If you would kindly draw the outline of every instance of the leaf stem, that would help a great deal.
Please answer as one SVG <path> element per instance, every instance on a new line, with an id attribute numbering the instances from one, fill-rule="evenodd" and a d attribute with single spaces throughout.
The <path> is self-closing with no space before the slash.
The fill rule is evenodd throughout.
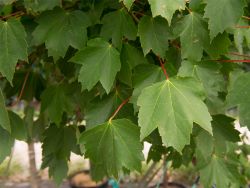
<path id="1" fill-rule="evenodd" d="M 236 52 L 231 52 L 228 54 L 233 55 L 242 57 L 246 57 L 250 58 L 250 55 L 241 54 Z"/>
<path id="2" fill-rule="evenodd" d="M 129 99 L 130 101 L 130 97 L 129 97 L 123 101 L 118 107 L 113 114 L 109 119 L 108 121 L 110 124 L 113 119 L 125 104 L 128 103 Z"/>
<path id="3" fill-rule="evenodd" d="M 0 16 L 0 18 L 1 20 L 5 20 L 13 17 L 19 17 L 25 14 L 25 12 L 21 11 L 17 11 L 19 12 L 15 12 L 5 16 Z"/>
<path id="4" fill-rule="evenodd" d="M 248 20 L 250 20 L 250 17 L 244 16 L 241 17 Z"/>
<path id="5" fill-rule="evenodd" d="M 232 63 L 250 63 L 250 59 L 246 59 L 248 60 L 211 60 L 214 61 L 219 62 Z"/>
<path id="6" fill-rule="evenodd" d="M 162 69 L 166 78 L 166 80 L 169 80 L 169 76 L 168 76 L 165 66 L 164 68 L 164 63 L 162 59 L 158 56 L 157 56 L 160 63 Z"/>
<path id="7" fill-rule="evenodd" d="M 250 28 L 250 26 L 236 26 L 234 27 L 238 28 L 242 29 L 240 28 L 245 29 L 243 28 L 247 29 Z"/>
<path id="8" fill-rule="evenodd" d="M 26 84 L 30 73 L 30 71 L 28 71 L 25 76 L 24 82 L 23 83 L 22 88 L 18 97 L 17 96 L 17 100 L 10 106 L 12 107 L 19 103 L 23 95 Z"/>

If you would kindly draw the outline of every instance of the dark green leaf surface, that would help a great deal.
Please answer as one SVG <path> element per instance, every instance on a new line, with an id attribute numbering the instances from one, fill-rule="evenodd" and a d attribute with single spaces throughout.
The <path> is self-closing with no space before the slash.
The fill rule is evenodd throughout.
<path id="1" fill-rule="evenodd" d="M 10 155 L 12 148 L 14 144 L 14 140 L 11 136 L 9 132 L 8 132 L 4 129 L 1 127 L 0 128 L 0 141 L 1 139 L 0 146 L 0 163 L 2 163 L 5 158 Z"/>
<path id="2" fill-rule="evenodd" d="M 64 57 L 67 50 L 69 46 L 71 46 L 77 49 L 80 49 L 85 46 L 87 39 L 87 32 L 86 28 L 90 25 L 90 21 L 88 16 L 84 13 L 80 11 L 75 11 L 68 13 L 61 9 L 58 8 L 53 11 L 48 11 L 44 13 L 37 19 L 38 25 L 33 33 L 34 39 L 34 44 L 39 45 L 45 43 L 47 49 L 50 56 L 53 56 L 56 60 L 60 57 Z"/>
<path id="3" fill-rule="evenodd" d="M 92 162 L 96 165 L 93 171 L 99 171 L 99 174 L 107 174 L 108 176 L 117 178 L 122 172 L 123 168 L 140 171 L 141 169 L 141 160 L 143 160 L 142 151 L 142 145 L 139 140 L 139 128 L 130 121 L 126 119 L 118 119 L 110 121 L 105 123 L 87 131 L 82 134 L 80 139 L 80 143 L 84 144 L 86 151 L 85 153 L 86 157 L 90 157 Z M 102 179 L 103 175 L 95 177 L 96 181 Z"/>
<path id="4" fill-rule="evenodd" d="M 73 105 L 70 97 L 70 93 L 67 89 L 65 85 L 51 85 L 53 86 L 49 86 L 42 94 L 41 99 L 42 97 L 42 102 L 41 107 L 42 111 L 48 110 L 48 115 L 51 121 L 57 124 L 60 124 L 63 113 L 64 112 L 71 112 L 73 109 Z"/>
<path id="5" fill-rule="evenodd" d="M 168 41 L 171 36 L 167 21 L 164 19 L 160 17 L 154 18 L 152 18 L 148 16 L 144 16 L 140 21 L 138 27 L 138 35 L 139 35 L 144 54 L 144 55 L 148 54 L 151 50 L 157 55 L 159 55 L 164 58 L 165 54 L 165 53 L 168 48 Z"/>
<path id="6" fill-rule="evenodd" d="M 121 10 L 116 11 L 105 15 L 102 20 L 103 26 L 101 32 L 101 36 L 103 36 L 105 38 L 110 39 L 111 37 L 113 45 L 119 48 L 121 48 L 122 44 L 123 37 L 124 37 L 130 40 L 135 40 L 137 32 L 137 28 L 133 21 L 133 20 L 126 10 L 125 9 L 121 9 Z M 109 20 L 113 20 L 112 22 Z"/>
<path id="7" fill-rule="evenodd" d="M 8 131 L 9 132 L 11 132 L 11 127 L 9 117 L 5 104 L 5 100 L 1 89 L 0 90 L 0 127 L 1 127 Z"/>

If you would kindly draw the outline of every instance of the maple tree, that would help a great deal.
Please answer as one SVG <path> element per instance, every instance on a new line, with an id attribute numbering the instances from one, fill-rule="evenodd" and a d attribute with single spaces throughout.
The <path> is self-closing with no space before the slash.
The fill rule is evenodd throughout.
<path id="1" fill-rule="evenodd" d="M 205 187 L 239 187 L 247 184 L 250 177 L 246 148 L 250 153 L 249 148 L 237 143 L 243 140 L 233 123 L 238 119 L 241 126 L 250 128 L 250 86 L 249 61 L 250 53 L 249 0 L 95 0 L 0 0 L 0 153 L 0 164 L 10 153 L 15 139 L 29 142 L 36 141 L 42 142 L 43 168 L 49 167 L 49 173 L 58 184 L 67 176 L 69 158 L 72 151 L 91 160 L 93 179 L 99 180 L 106 176 L 116 178 L 130 171 L 141 171 L 142 161 L 157 160 L 164 155 L 166 160 L 171 161 L 174 169 L 192 162 L 201 176 L 201 180 Z M 143 144 L 146 140 L 152 144 L 147 160 L 142 156 Z M 17 113 L 17 107 L 21 102 L 24 106 L 21 113 Z"/>

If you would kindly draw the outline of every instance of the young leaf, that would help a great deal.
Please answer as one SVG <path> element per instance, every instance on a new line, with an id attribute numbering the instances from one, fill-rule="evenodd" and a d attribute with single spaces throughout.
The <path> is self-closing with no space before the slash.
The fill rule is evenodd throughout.
<path id="1" fill-rule="evenodd" d="M 206 106 L 202 101 L 203 97 L 203 91 L 199 83 L 192 79 L 186 78 L 174 78 L 169 80 L 160 82 L 146 88 L 142 92 L 138 99 L 138 104 L 140 107 L 138 118 L 139 116 L 139 124 L 141 128 L 141 139 L 143 139 L 147 136 L 154 130 L 158 127 L 163 142 L 165 146 L 173 146 L 177 151 L 181 152 L 185 145 L 190 143 L 190 135 L 192 131 L 193 123 L 197 123 L 203 128 L 212 134 L 212 129 L 210 121 L 212 120 Z"/>
<path id="2" fill-rule="evenodd" d="M 139 128 L 130 121 L 126 119 L 118 119 L 97 126 L 83 133 L 80 138 L 80 144 L 84 144 L 86 151 L 85 156 L 90 158 L 90 159 L 95 166 L 94 170 L 98 170 L 110 177 L 113 177 L 117 178 L 122 172 L 124 167 L 125 169 L 141 171 L 141 161 L 143 160 L 142 149 L 142 145 L 139 140 Z M 93 177 L 97 180 L 101 180 L 103 177 L 99 176 Z M 99 173 L 93 173 L 96 174 L 101 174 Z"/>
<path id="3" fill-rule="evenodd" d="M 116 11 L 105 15 L 102 20 L 103 25 L 101 31 L 101 36 L 107 39 L 113 38 L 112 39 L 112 44 L 120 49 L 122 45 L 122 41 L 123 37 L 124 37 L 130 40 L 135 40 L 137 32 L 137 28 L 133 20 L 126 10 L 125 9 L 121 9 L 121 10 Z M 111 19 L 112 21 L 112 22 L 110 21 Z"/>
<path id="4" fill-rule="evenodd" d="M 64 112 L 72 112 L 73 108 L 73 105 L 71 99 L 71 95 L 70 91 L 67 90 L 66 85 L 59 84 L 61 85 L 53 85 L 48 87 L 42 94 L 41 99 L 42 99 L 41 106 L 41 111 L 45 111 L 46 110 L 48 111 L 48 115 L 51 121 L 57 124 L 58 125 L 60 124 L 63 113 Z"/>
<path id="5" fill-rule="evenodd" d="M 152 50 L 156 55 L 160 55 L 161 57 L 165 57 L 165 53 L 168 48 L 168 41 L 171 37 L 170 30 L 168 26 L 168 24 L 166 20 L 160 17 L 153 18 L 148 16 L 144 16 L 140 21 L 138 27 L 138 34 L 140 38 L 141 44 L 143 49 L 144 55 L 146 55 Z"/>
<path id="6" fill-rule="evenodd" d="M 20 60 L 27 61 L 27 56 L 28 56 L 27 52 L 26 33 L 24 28 L 20 21 L 13 19 L 9 19 L 11 20 L 5 21 L 0 20 L 0 71 L 4 77 L 5 76 L 11 84 L 15 70 L 16 65 L 19 59 Z"/>
<path id="7" fill-rule="evenodd" d="M 90 90 L 96 85 L 98 81 L 100 81 L 106 92 L 109 93 L 111 89 L 117 73 L 120 69 L 121 65 L 119 52 L 110 44 L 102 39 L 96 38 L 88 41 L 87 47 L 77 52 L 75 56 L 70 61 L 77 63 L 82 64 L 82 65 L 78 79 L 82 83 L 82 88 Z"/>
<path id="8" fill-rule="evenodd" d="M 87 40 L 87 32 L 86 28 L 90 25 L 90 21 L 88 16 L 84 13 L 80 11 L 75 11 L 68 13 L 60 8 L 54 9 L 56 10 L 44 12 L 37 20 L 38 25 L 33 33 L 34 39 L 34 44 L 39 45 L 45 43 L 47 49 L 50 56 L 53 56 L 56 60 L 60 57 L 64 57 L 67 50 L 69 46 L 71 46 L 77 49 L 80 49 L 84 47 Z"/>
<path id="9" fill-rule="evenodd" d="M 11 128 L 9 116 L 6 108 L 5 103 L 4 97 L 1 88 L 0 90 L 0 127 L 1 127 L 8 131 L 9 132 L 11 132 Z"/>
<path id="10" fill-rule="evenodd" d="M 152 13 L 154 17 L 159 16 L 159 15 L 167 19 L 169 23 L 170 26 L 171 22 L 173 15 L 177 9 L 178 10 L 185 9 L 185 0 L 159 0 L 157 1 L 153 0 L 149 0 L 149 5 L 150 3 Z"/>
<path id="11" fill-rule="evenodd" d="M 209 35 L 207 27 L 207 24 L 199 14 L 193 12 L 188 15 L 184 16 L 184 18 L 179 22 L 175 28 L 175 31 L 176 35 L 180 35 L 181 43 L 181 48 L 182 58 L 187 58 L 191 60 L 195 60 L 197 61 L 201 60 L 203 54 L 203 50 L 209 45 Z"/>
<path id="12" fill-rule="evenodd" d="M 228 107 L 238 106 L 239 116 L 241 126 L 248 126 L 246 127 L 250 128 L 250 113 L 249 109 L 250 101 L 250 73 L 247 73 L 240 75 L 232 84 L 228 94 L 227 99 Z"/>
<path id="13" fill-rule="evenodd" d="M 227 29 L 231 27 L 235 27 L 244 12 L 243 9 L 246 5 L 245 0 L 219 0 L 221 1 L 213 0 L 207 0 L 207 5 L 205 9 L 205 13 L 204 16 L 209 19 L 209 27 L 211 40 L 215 37 L 220 33 L 222 33 Z"/>

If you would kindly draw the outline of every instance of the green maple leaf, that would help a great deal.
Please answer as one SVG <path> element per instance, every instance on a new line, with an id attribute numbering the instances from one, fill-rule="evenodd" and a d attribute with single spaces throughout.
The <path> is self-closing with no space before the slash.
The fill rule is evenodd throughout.
<path id="1" fill-rule="evenodd" d="M 213 0 L 206 0 L 207 3 L 204 16 L 209 19 L 209 24 L 210 36 L 212 40 L 217 34 L 222 33 L 227 29 L 231 27 L 235 27 L 238 22 L 243 14 L 244 13 L 243 9 L 246 5 L 245 0 L 219 0 L 221 1 Z"/>
<path id="2" fill-rule="evenodd" d="M 53 177 L 57 184 L 60 184 L 65 177 L 67 176 L 68 168 L 67 162 L 69 159 L 71 151 L 74 149 L 77 143 L 75 131 L 72 127 L 68 126 L 61 128 L 56 127 L 58 126 L 50 125 L 48 129 L 45 130 L 44 134 L 44 138 L 42 147 L 43 151 L 42 152 L 43 156 L 42 169 L 49 167 L 49 175 Z"/>
<path id="3" fill-rule="evenodd" d="M 188 15 L 187 15 L 179 22 L 175 28 L 175 32 L 179 37 L 180 35 L 181 43 L 181 48 L 182 58 L 187 58 L 191 60 L 197 60 L 197 61 L 201 60 L 201 59 L 203 55 L 203 51 L 209 44 L 210 38 L 209 40 L 209 35 L 207 27 L 207 24 L 199 14 L 193 12 Z"/>
<path id="4" fill-rule="evenodd" d="M 8 132 L 0 126 L 0 141 L 1 139 L 0 146 L 0 165 L 3 162 L 5 158 L 11 154 L 11 151 L 14 144 L 14 138 L 12 138 L 9 132 Z"/>
<path id="5" fill-rule="evenodd" d="M 238 171 L 237 170 L 237 165 L 234 164 L 234 163 L 227 159 L 218 157 L 219 156 L 213 155 L 211 161 L 209 162 L 207 166 L 200 170 L 201 180 L 205 187 L 211 187 L 215 185 L 217 186 L 215 187 L 229 187 L 230 183 L 232 183 L 239 182 L 240 178 L 240 175 Z"/>
<path id="6" fill-rule="evenodd" d="M 101 36 L 107 39 L 108 39 L 112 38 L 112 42 L 116 47 L 121 48 L 122 44 L 122 41 L 123 37 L 124 37 L 130 40 L 135 40 L 137 33 L 137 28 L 133 20 L 126 10 L 124 9 L 120 9 L 122 10 L 115 11 L 105 15 L 102 20 L 103 25 L 101 31 Z"/>
<path id="7" fill-rule="evenodd" d="M 173 146 L 177 151 L 181 152 L 185 145 L 190 143 L 190 136 L 193 127 L 193 123 L 196 123 L 206 130 L 210 133 L 212 133 L 212 130 L 210 121 L 212 120 L 210 115 L 206 106 L 203 102 L 203 96 L 204 94 L 202 88 L 198 82 L 192 79 L 186 78 L 174 78 L 169 80 L 160 82 L 148 87 L 144 89 L 139 97 L 137 102 L 140 107 L 139 114 L 139 124 L 141 128 L 141 139 L 143 139 L 149 135 L 152 131 L 158 128 L 163 142 L 165 146 Z"/>
<path id="8" fill-rule="evenodd" d="M 120 0 L 120 2 L 123 2 L 125 6 L 129 9 L 130 9 L 135 0 Z"/>
<path id="9" fill-rule="evenodd" d="M 150 3 L 152 13 L 154 17 L 159 16 L 159 15 L 167 19 L 170 25 L 173 15 L 176 11 L 177 10 L 185 9 L 185 4 L 186 4 L 185 0 L 159 0 L 157 1 L 153 0 L 149 0 L 149 5 Z"/>
<path id="10" fill-rule="evenodd" d="M 250 73 L 244 73 L 246 74 L 242 74 L 236 78 L 236 80 L 232 83 L 227 97 L 227 101 L 228 107 L 238 106 L 239 115 L 240 123 L 243 126 L 248 126 L 246 127 L 250 128 L 250 113 L 249 109 L 250 101 Z"/>
<path id="11" fill-rule="evenodd" d="M 141 161 L 143 160 L 142 149 L 142 145 L 139 139 L 139 128 L 130 121 L 126 119 L 116 119 L 97 126 L 83 133 L 80 138 L 80 144 L 84 144 L 86 150 L 85 152 L 85 156 L 90 158 L 95 167 L 93 170 L 98 172 L 94 172 L 94 174 L 100 174 L 95 177 L 96 181 L 102 179 L 104 174 L 108 175 L 109 177 L 113 177 L 117 178 L 122 172 L 124 167 L 125 169 L 141 171 Z"/>
<path id="12" fill-rule="evenodd" d="M 143 49 L 144 55 L 146 55 L 152 50 L 154 53 L 163 57 L 165 56 L 165 53 L 169 46 L 168 41 L 172 36 L 166 20 L 160 17 L 153 18 L 148 16 L 144 16 L 140 21 L 139 23 L 138 30 L 138 34 L 140 38 L 141 44 Z"/>
<path id="13" fill-rule="evenodd" d="M 16 65 L 19 59 L 20 60 L 27 61 L 27 55 L 28 57 L 27 50 L 26 33 L 24 28 L 20 21 L 13 19 L 9 19 L 11 20 L 5 21 L 7 22 L 0 20 L 0 69 L 1 74 L 6 77 L 9 82 L 12 82 L 13 77 L 15 70 Z"/>
<path id="14" fill-rule="evenodd" d="M 32 0 L 24 0 L 24 3 L 27 10 L 40 11 L 48 10 L 52 10 L 53 8 L 57 6 L 61 6 L 61 0 L 34 0 L 36 1 Z"/>
<path id="15" fill-rule="evenodd" d="M 42 14 L 37 20 L 38 25 L 33 33 L 34 40 L 33 41 L 35 45 L 39 45 L 45 43 L 47 49 L 50 56 L 53 56 L 56 60 L 60 57 L 64 57 L 69 46 L 71 46 L 77 49 L 80 49 L 84 47 L 87 40 L 87 32 L 86 28 L 90 25 L 90 21 L 88 16 L 84 13 L 80 11 L 74 11 L 69 13 L 59 8 L 52 11 L 47 11 Z"/>
<path id="16" fill-rule="evenodd" d="M 42 100 L 41 105 L 41 111 L 45 111 L 46 110 L 48 111 L 48 115 L 51 121 L 57 124 L 57 125 L 60 124 L 63 113 L 64 112 L 72 112 L 73 108 L 72 102 L 71 99 L 71 92 L 67 90 L 66 85 L 61 85 L 54 85 L 50 86 L 42 93 L 41 100 Z"/>
<path id="17" fill-rule="evenodd" d="M 0 90 L 0 127 L 1 127 L 8 131 L 9 132 L 11 132 L 11 128 L 9 116 L 6 108 L 5 103 L 4 97 L 1 88 Z"/>
<path id="18" fill-rule="evenodd" d="M 77 52 L 75 56 L 70 61 L 77 63 L 82 64 L 78 79 L 81 83 L 83 88 L 90 90 L 96 85 L 99 80 L 107 93 L 110 91 L 114 81 L 117 73 L 120 69 L 121 65 L 119 52 L 110 44 L 102 39 L 96 38 L 88 41 L 87 47 Z"/>

